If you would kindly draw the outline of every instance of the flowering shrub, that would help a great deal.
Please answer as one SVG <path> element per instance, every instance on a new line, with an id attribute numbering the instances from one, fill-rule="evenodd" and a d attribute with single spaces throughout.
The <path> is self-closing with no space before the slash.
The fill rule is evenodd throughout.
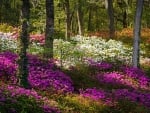
<path id="1" fill-rule="evenodd" d="M 70 78 L 62 72 L 56 69 L 54 69 L 54 65 L 51 61 L 47 62 L 40 59 L 35 56 L 28 55 L 29 61 L 29 75 L 28 79 L 32 87 L 43 89 L 53 88 L 58 91 L 71 92 L 73 91 L 73 84 Z M 10 79 L 12 76 L 15 83 L 16 79 L 17 78 L 14 78 L 16 74 L 17 66 L 16 62 L 12 62 L 15 61 L 17 59 L 17 55 L 9 53 L 10 52 L 5 53 L 5 52 L 0 54 L 0 59 L 1 57 L 0 64 L 1 67 L 0 72 L 1 76 L 10 76 Z"/>
<path id="2" fill-rule="evenodd" d="M 125 74 L 121 72 L 114 72 L 116 71 L 113 72 L 101 73 L 97 75 L 97 80 L 98 78 L 99 82 L 106 84 L 104 83 L 110 84 L 116 86 L 116 85 L 123 86 L 127 86 L 131 88 L 144 90 L 148 90 L 149 92 L 150 88 L 150 81 L 149 83 L 150 79 L 149 78 L 143 75 L 144 76 L 138 76 L 135 74 L 131 75 L 133 72 L 134 74 L 134 71 L 130 71 L 130 72 L 128 75 L 127 73 Z"/>
<path id="3" fill-rule="evenodd" d="M 58 58 L 64 61 L 65 62 L 64 65 L 68 63 L 68 65 L 73 64 L 73 66 L 75 62 L 80 62 L 84 60 L 85 59 L 92 59 L 96 61 L 115 61 L 119 61 L 123 62 L 131 63 L 131 56 L 132 50 L 121 43 L 121 42 L 113 40 L 106 41 L 105 39 L 94 37 L 87 37 L 75 36 L 77 37 L 72 37 L 72 42 L 67 42 L 60 39 L 58 40 L 59 39 L 54 40 L 54 55 Z"/>
<path id="4" fill-rule="evenodd" d="M 81 96 L 91 98 L 95 100 L 102 100 L 105 104 L 110 105 L 114 104 L 113 103 L 111 98 L 109 97 L 111 97 L 111 93 L 105 91 L 100 89 L 93 88 L 89 88 L 85 90 L 80 90 L 80 94 Z"/>
<path id="5" fill-rule="evenodd" d="M 127 76 L 133 79 L 137 80 L 138 86 L 142 88 L 142 89 L 146 89 L 150 90 L 150 78 L 147 76 L 146 75 L 142 70 L 137 68 L 126 66 L 122 67 L 121 66 L 121 71 L 125 73 L 126 75 Z"/>
<path id="6" fill-rule="evenodd" d="M 150 93 L 145 93 L 139 92 L 135 90 L 131 91 L 127 89 L 117 89 L 117 90 L 113 92 L 116 98 L 121 99 L 128 99 L 128 100 L 140 103 L 150 108 Z"/>
<path id="7" fill-rule="evenodd" d="M 96 100 L 100 99 L 104 99 L 108 96 L 106 96 L 107 93 L 106 92 L 102 90 L 98 90 L 95 88 L 91 88 L 87 89 L 85 91 L 81 90 L 80 91 L 81 95 L 84 95 L 86 97 L 91 97 Z"/>
<path id="8" fill-rule="evenodd" d="M 45 35 L 43 34 L 35 34 L 33 35 L 34 34 L 30 35 L 30 41 L 32 42 L 36 42 L 41 44 L 42 46 L 45 42 Z"/>
<path id="9" fill-rule="evenodd" d="M 113 104 L 115 105 L 118 100 L 123 99 L 127 99 L 127 100 L 139 103 L 150 108 L 150 93 L 144 93 L 136 91 L 135 90 L 131 91 L 127 89 L 120 89 L 112 90 L 112 92 L 110 92 L 103 90 L 94 88 L 90 88 L 85 90 L 80 90 L 80 95 L 84 96 L 85 97 L 91 98 L 95 100 L 104 100 L 105 104 L 111 105 Z"/>
<path id="10" fill-rule="evenodd" d="M 18 48 L 18 43 L 16 39 L 12 38 L 10 38 L 12 34 L 13 33 L 4 33 L 0 32 L 0 51 L 8 51 L 8 50 L 13 52 L 17 52 Z"/>
<path id="11" fill-rule="evenodd" d="M 60 64 L 62 64 L 65 66 L 75 65 L 75 64 L 80 62 L 84 60 L 84 59 L 88 59 L 90 58 L 95 60 L 96 61 L 119 61 L 129 63 L 131 63 L 131 56 L 132 52 L 131 48 L 128 47 L 124 45 L 123 44 L 122 42 L 113 40 L 108 40 L 108 41 L 99 37 L 87 37 L 75 36 L 77 37 L 72 37 L 71 41 L 64 41 L 61 39 L 54 39 L 54 57 L 60 60 Z M 2 41 L 1 42 L 1 47 L 2 51 L 10 50 L 16 52 L 17 50 L 18 45 L 17 38 L 18 35 L 14 33 L 1 33 L 4 34 L 0 36 Z M 42 34 L 39 34 L 35 35 L 30 35 L 30 42 L 29 52 L 31 52 L 33 54 L 42 54 L 44 50 L 42 45 L 44 44 L 44 35 Z"/>
<path id="12" fill-rule="evenodd" d="M 140 86 L 140 85 L 137 81 L 126 76 L 118 72 L 109 72 L 111 73 L 98 74 L 97 76 L 97 80 L 98 78 L 99 82 L 106 84 L 110 84 L 114 86 L 117 86 L 115 85 L 120 86 L 126 86 L 134 88 L 138 89 L 136 88 L 141 88 L 141 89 L 144 87 Z"/>
<path id="13" fill-rule="evenodd" d="M 36 91 L 22 88 L 13 86 L 11 86 L 3 84 L 3 87 L 0 88 L 0 112 L 6 112 L 6 110 L 9 112 L 14 113 L 18 113 L 22 111 L 26 112 L 30 112 L 47 113 L 53 113 L 51 112 L 59 113 L 59 111 L 54 107 L 53 107 L 49 104 L 52 102 L 45 97 L 41 97 L 43 96 L 38 95 Z M 9 105 L 8 103 L 9 101 Z"/>
<path id="14" fill-rule="evenodd" d="M 15 61 L 17 57 L 16 55 L 11 53 L 12 52 L 7 52 L 3 53 L 0 53 L 0 78 L 4 78 L 8 80 L 11 80 L 11 82 L 16 83 L 17 79 L 16 78 L 16 72 L 17 66 L 15 62 Z"/>
<path id="15" fill-rule="evenodd" d="M 125 28 L 120 31 L 117 31 L 116 34 L 118 37 L 133 37 L 133 28 Z M 150 37 L 150 33 L 149 35 L 150 29 L 146 28 L 142 28 L 144 29 L 141 29 L 141 36 L 145 38 L 146 36 L 147 38 Z"/>

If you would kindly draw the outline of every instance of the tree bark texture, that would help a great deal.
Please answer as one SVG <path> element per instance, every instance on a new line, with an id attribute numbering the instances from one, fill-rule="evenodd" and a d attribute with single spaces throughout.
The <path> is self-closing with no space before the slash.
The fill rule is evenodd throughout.
<path id="1" fill-rule="evenodd" d="M 45 38 L 45 42 L 44 53 L 44 57 L 47 58 L 53 58 L 53 42 L 54 28 L 54 1 L 52 0 L 46 0 L 46 23 Z"/>
<path id="2" fill-rule="evenodd" d="M 71 17 L 70 8 L 70 4 L 69 0 L 65 0 L 65 4 L 64 2 L 65 7 L 66 19 L 66 32 L 65 36 L 66 40 L 70 39 L 71 31 Z"/>
<path id="3" fill-rule="evenodd" d="M 82 6 L 81 0 L 78 0 L 77 14 L 78 24 L 78 33 L 79 35 L 83 35 L 83 14 L 81 8 L 81 4 Z"/>
<path id="4" fill-rule="evenodd" d="M 18 62 L 19 66 L 18 69 L 18 73 L 19 81 L 18 81 L 20 86 L 27 88 L 29 87 L 28 78 L 28 64 L 27 51 L 29 40 L 29 23 L 30 9 L 30 5 L 29 0 L 22 0 L 22 10 L 21 8 L 22 14 L 22 25 L 20 37 L 20 50 Z"/>
<path id="5" fill-rule="evenodd" d="M 106 6 L 107 12 L 108 10 L 109 22 L 109 37 L 112 38 L 115 36 L 115 31 L 114 22 L 114 18 L 113 5 L 112 0 L 105 0 Z"/>
<path id="6" fill-rule="evenodd" d="M 134 39 L 133 48 L 133 52 L 132 63 L 133 67 L 137 67 L 136 68 L 140 66 L 139 64 L 140 52 L 140 38 L 141 24 L 142 12 L 143 8 L 143 4 L 144 0 L 137 0 L 136 11 L 135 19 L 134 30 Z"/>

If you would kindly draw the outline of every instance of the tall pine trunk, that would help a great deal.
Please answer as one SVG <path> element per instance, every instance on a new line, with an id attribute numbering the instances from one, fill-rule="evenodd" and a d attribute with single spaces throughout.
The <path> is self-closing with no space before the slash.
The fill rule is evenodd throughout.
<path id="1" fill-rule="evenodd" d="M 23 4 L 22 2 L 22 10 L 21 8 L 22 14 L 22 25 L 20 37 L 20 50 L 18 62 L 19 66 L 18 69 L 18 73 L 19 81 L 18 81 L 20 86 L 27 88 L 29 87 L 28 78 L 28 64 L 27 51 L 29 39 L 29 23 L 30 9 L 30 5 L 29 0 L 22 0 Z"/>
<path id="2" fill-rule="evenodd" d="M 143 8 L 143 4 L 144 0 L 137 0 L 137 2 L 136 9 L 137 7 L 136 12 L 135 18 L 134 31 L 134 37 L 133 52 L 132 63 L 133 67 L 137 67 L 136 68 L 140 66 L 139 62 L 140 54 L 140 38 L 141 24 L 142 12 Z"/>
<path id="3" fill-rule="evenodd" d="M 54 1 L 52 0 L 46 0 L 46 25 L 45 38 L 45 42 L 44 53 L 44 57 L 47 58 L 53 58 L 53 42 L 54 28 Z"/>
<path id="4" fill-rule="evenodd" d="M 105 0 L 106 6 L 107 12 L 108 10 L 109 22 L 109 36 L 110 38 L 114 38 L 115 34 L 114 20 L 114 16 L 113 5 L 112 0 Z"/>
<path id="5" fill-rule="evenodd" d="M 126 9 L 123 13 L 123 20 L 122 25 L 123 23 L 123 28 L 127 28 L 127 13 Z"/>
<path id="6" fill-rule="evenodd" d="M 70 6 L 69 0 L 65 0 L 65 4 L 64 2 L 65 7 L 66 19 L 66 32 L 65 36 L 66 40 L 70 39 L 71 31 L 71 19 Z"/>
<path id="7" fill-rule="evenodd" d="M 81 8 L 82 3 L 81 0 L 78 0 L 77 14 L 78 24 L 78 33 L 79 35 L 83 35 L 83 16 L 82 13 L 83 15 Z"/>
<path id="8" fill-rule="evenodd" d="M 91 29 L 92 25 L 91 23 L 92 19 L 91 20 L 92 16 L 92 6 L 89 6 L 88 19 L 88 24 L 87 28 L 88 26 L 87 30 L 90 31 L 91 31 L 92 27 Z"/>

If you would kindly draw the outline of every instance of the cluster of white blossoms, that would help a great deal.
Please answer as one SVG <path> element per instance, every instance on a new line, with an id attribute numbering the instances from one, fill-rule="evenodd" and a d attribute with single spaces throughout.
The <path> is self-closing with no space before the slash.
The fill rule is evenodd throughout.
<path id="1" fill-rule="evenodd" d="M 16 39 L 12 37 L 12 33 L 6 33 L 0 32 L 0 51 L 9 51 L 16 52 L 18 48 L 18 44 L 17 39 Z"/>
<path id="2" fill-rule="evenodd" d="M 132 48 L 125 45 L 122 42 L 110 39 L 111 40 L 106 40 L 99 37 L 88 37 L 76 36 L 71 38 L 71 41 L 64 41 L 61 39 L 55 39 L 54 42 L 54 53 L 56 57 L 62 61 L 63 61 L 64 65 L 66 63 L 74 65 L 75 63 L 80 62 L 85 59 L 92 59 L 96 61 L 120 61 L 126 63 L 131 63 L 132 52 Z"/>

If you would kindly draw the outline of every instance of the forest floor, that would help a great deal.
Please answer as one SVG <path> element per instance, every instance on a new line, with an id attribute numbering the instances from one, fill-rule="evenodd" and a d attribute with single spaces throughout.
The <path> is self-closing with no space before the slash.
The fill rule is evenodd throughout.
<path id="1" fill-rule="evenodd" d="M 143 43 L 142 49 L 146 49 L 145 57 L 141 58 L 141 69 L 130 67 L 132 66 L 116 62 L 112 62 L 104 61 L 96 62 L 92 60 L 89 60 L 85 63 L 78 63 L 77 65 L 69 67 L 67 69 L 56 65 L 56 60 L 52 60 L 46 61 L 40 57 L 33 55 L 28 55 L 29 61 L 29 75 L 28 79 L 31 86 L 29 89 L 25 89 L 17 85 L 17 75 L 16 75 L 18 67 L 17 61 L 18 55 L 12 52 L 1 52 L 0 55 L 0 112 L 3 113 L 60 113 L 124 113 L 150 113 L 150 52 L 149 54 L 150 38 L 149 30 L 142 29 L 146 31 L 141 33 L 143 38 L 142 45 Z M 132 34 L 131 29 L 127 29 L 123 32 L 119 31 L 116 40 L 120 40 L 126 44 L 132 45 L 132 39 L 131 41 Z M 106 35 L 107 38 L 107 33 L 103 32 L 100 33 L 96 36 Z"/>

